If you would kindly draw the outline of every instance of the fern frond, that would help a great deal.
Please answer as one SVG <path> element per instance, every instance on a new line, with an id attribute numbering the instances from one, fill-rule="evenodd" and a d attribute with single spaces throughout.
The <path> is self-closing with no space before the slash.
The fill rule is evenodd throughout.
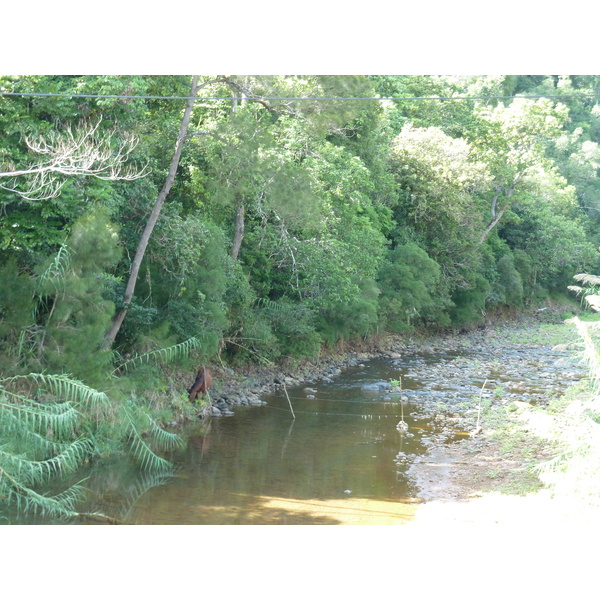
<path id="1" fill-rule="evenodd" d="M 267 298 L 258 298 L 255 303 L 256 306 L 265 308 L 275 312 L 283 313 L 289 311 L 289 307 L 285 305 L 271 300 Z"/>
<path id="2" fill-rule="evenodd" d="M 27 486 L 37 486 L 48 482 L 54 477 L 73 472 L 81 466 L 94 449 L 91 440 L 79 439 L 72 443 L 63 445 L 63 451 L 46 460 L 30 460 L 25 456 L 7 452 L 0 448 L 0 463 L 5 471 L 18 476 L 21 483 Z"/>
<path id="3" fill-rule="evenodd" d="M 28 460 L 44 460 L 48 457 L 60 456 L 73 444 L 73 440 L 61 441 L 59 436 L 47 437 L 52 428 L 41 427 L 39 431 L 32 429 L 16 415 L 4 410 L 0 415 L 0 444 L 4 444 L 0 448 L 0 452 L 6 451 L 7 453 L 18 454 L 25 451 Z M 80 463 L 90 454 L 94 452 L 96 441 L 92 438 L 88 438 L 89 450 L 81 458 Z"/>
<path id="4" fill-rule="evenodd" d="M 109 400 L 106 394 L 88 386 L 81 382 L 66 375 L 48 375 L 41 373 L 29 373 L 31 374 L 17 376 L 0 380 L 0 385 L 21 382 L 28 382 L 32 383 L 41 389 L 45 389 L 58 398 L 66 402 L 71 402 L 76 405 L 81 404 L 85 404 L 92 408 L 109 405 Z"/>
<path id="5" fill-rule="evenodd" d="M 151 425 L 150 434 L 156 442 L 159 447 L 167 450 L 171 450 L 177 448 L 181 448 L 185 445 L 183 439 L 179 435 L 167 431 L 162 428 L 150 417 L 148 417 Z"/>
<path id="6" fill-rule="evenodd" d="M 56 517 L 75 517 L 77 513 L 74 508 L 87 492 L 80 482 L 53 496 L 47 496 L 37 492 L 14 477 L 0 466 L 0 494 L 8 505 L 14 505 L 19 513 L 39 512 L 44 515 Z"/>
<path id="7" fill-rule="evenodd" d="M 5 395 L 0 396 L 0 411 L 8 412 L 16 417 L 15 426 L 27 426 L 31 431 L 37 431 L 50 430 L 59 437 L 69 436 L 81 415 L 77 410 L 68 403 L 37 404 L 25 397 L 10 393 L 6 390 L 2 390 Z M 13 398 L 8 398 L 9 394 Z"/>
<path id="8" fill-rule="evenodd" d="M 581 282 L 586 285 L 596 286 L 600 286 L 600 277 L 598 276 L 583 273 L 572 276 L 574 280 Z"/>
<path id="9" fill-rule="evenodd" d="M 124 406 L 128 425 L 127 429 L 132 453 L 135 459 L 140 462 L 142 470 L 155 471 L 159 472 L 172 469 L 171 463 L 156 454 L 144 439 L 136 423 L 135 414 L 138 410 L 136 406 L 130 402 Z M 147 415 L 143 415 L 150 420 L 152 426 L 152 419 Z"/>
<path id="10" fill-rule="evenodd" d="M 149 490 L 167 483 L 172 476 L 172 472 L 168 472 L 155 473 L 147 472 L 143 473 L 141 479 L 136 482 L 126 495 L 123 511 L 121 513 L 121 518 L 127 522 L 132 510 L 136 505 L 141 497 Z"/>
<path id="11" fill-rule="evenodd" d="M 156 454 L 145 441 L 135 427 L 132 427 L 130 431 L 130 436 L 131 448 L 134 458 L 139 461 L 142 469 L 150 471 L 166 471 L 172 469 L 171 463 Z"/>
<path id="12" fill-rule="evenodd" d="M 193 337 L 185 341 L 166 348 L 150 351 L 135 357 L 118 366 L 113 372 L 114 374 L 121 370 L 128 372 L 144 364 L 148 364 L 158 362 L 163 362 L 168 363 L 189 356 L 192 350 L 198 349 L 202 346 L 200 341 L 197 337 Z"/>

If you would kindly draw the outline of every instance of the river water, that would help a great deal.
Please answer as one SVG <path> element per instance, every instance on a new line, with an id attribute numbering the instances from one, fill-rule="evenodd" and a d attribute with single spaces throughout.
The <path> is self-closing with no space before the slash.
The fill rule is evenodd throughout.
<path id="1" fill-rule="evenodd" d="M 188 426 L 181 432 L 188 446 L 169 457 L 176 467 L 173 477 L 145 479 L 129 465 L 102 465 L 87 484 L 94 489 L 95 498 L 88 510 L 106 514 L 125 524 L 380 524 L 401 523 L 411 518 L 420 502 L 419 489 L 407 473 L 413 458 L 426 453 L 431 438 L 442 435 L 447 443 L 459 438 L 437 427 L 431 417 L 422 411 L 423 403 L 402 401 L 399 392 L 362 390 L 364 385 L 399 378 L 411 370 L 411 359 L 404 360 L 401 369 L 384 359 L 375 359 L 344 372 L 332 383 L 310 384 L 263 397 L 267 404 L 262 406 L 237 406 L 234 415 Z M 407 392 L 423 387 L 419 381 L 405 377 L 402 383 Z M 404 419 L 408 430 L 399 430 L 396 425 Z"/>
<path id="2" fill-rule="evenodd" d="M 235 415 L 187 425 L 178 431 L 187 444 L 167 457 L 176 467 L 168 476 L 145 475 L 128 461 L 100 462 L 93 467 L 85 484 L 90 489 L 89 500 L 79 511 L 105 515 L 122 524 L 216 525 L 281 524 L 397 524 L 409 521 L 426 497 L 412 474 L 411 466 L 464 437 L 476 425 L 477 397 L 485 396 L 490 403 L 500 403 L 519 398 L 537 404 L 552 386 L 559 387 L 576 377 L 572 364 L 557 370 L 556 361 L 561 357 L 545 344 L 515 345 L 507 350 L 507 341 L 482 338 L 479 342 L 404 353 L 401 360 L 380 357 L 343 371 L 334 381 L 311 383 L 264 396 L 265 406 L 234 406 Z M 402 393 L 363 390 L 365 385 L 402 379 Z M 406 422 L 407 429 L 397 428 L 400 421 Z M 488 385 L 483 395 L 482 383 Z"/>

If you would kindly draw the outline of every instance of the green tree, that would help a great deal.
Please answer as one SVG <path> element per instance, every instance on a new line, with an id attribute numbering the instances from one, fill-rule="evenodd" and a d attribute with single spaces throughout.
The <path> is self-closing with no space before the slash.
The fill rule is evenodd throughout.
<path id="1" fill-rule="evenodd" d="M 35 341 L 35 352 L 41 368 L 49 369 L 52 373 L 67 373 L 96 386 L 107 376 L 113 358 L 109 352 L 101 350 L 102 339 L 114 312 L 114 304 L 107 297 L 107 293 L 113 282 L 110 271 L 120 258 L 117 229 L 110 221 L 105 211 L 97 209 L 85 214 L 75 223 L 69 236 L 59 255 L 44 265 L 38 279 L 36 294 L 38 300 L 37 335 Z"/>
<path id="2" fill-rule="evenodd" d="M 441 270 L 439 265 L 427 255 L 425 251 L 413 243 L 398 246 L 389 252 L 385 262 L 379 271 L 378 284 L 381 290 L 380 309 L 384 325 L 391 331 L 400 332 L 412 329 L 412 324 L 436 312 L 441 313 L 440 306 L 442 302 L 441 298 L 437 297 L 436 291 L 441 279 Z M 437 322 L 442 320 L 439 316 Z"/>
<path id="3" fill-rule="evenodd" d="M 107 331 L 104 346 L 105 350 L 111 348 L 121 327 L 133 298 L 141 266 L 149 240 L 160 215 L 161 210 L 174 182 L 184 144 L 187 134 L 194 101 L 199 89 L 198 76 L 193 76 L 191 88 L 184 112 L 168 172 L 166 179 L 143 230 L 131 266 L 121 307 L 115 315 L 111 326 Z M 207 81 L 203 86 L 211 83 Z"/>
<path id="4" fill-rule="evenodd" d="M 450 289 L 469 286 L 469 278 L 479 267 L 479 254 L 476 247 L 482 225 L 482 215 L 475 207 L 474 196 L 490 186 L 490 175 L 486 164 L 480 161 L 467 141 L 450 137 L 437 128 L 415 128 L 408 124 L 394 140 L 390 159 L 399 189 L 400 201 L 394 212 L 398 226 L 393 235 L 397 243 L 405 243 L 413 237 L 440 266 L 445 284 Z"/>
<path id="5" fill-rule="evenodd" d="M 546 150 L 561 133 L 568 116 L 567 106 L 543 98 L 536 101 L 517 98 L 507 106 L 499 104 L 495 107 L 478 107 L 478 114 L 487 124 L 471 133 L 472 141 L 478 160 L 488 165 L 489 170 L 493 178 L 490 193 L 485 196 L 489 203 L 488 221 L 481 233 L 479 243 L 484 242 L 512 205 L 519 202 L 522 195 L 527 193 L 531 183 L 531 176 L 541 169 L 552 169 L 552 162 L 546 155 Z"/>

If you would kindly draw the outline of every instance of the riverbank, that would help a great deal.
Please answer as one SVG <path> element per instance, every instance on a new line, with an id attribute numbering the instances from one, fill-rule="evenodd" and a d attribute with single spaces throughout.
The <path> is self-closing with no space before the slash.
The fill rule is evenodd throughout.
<path id="1" fill-rule="evenodd" d="M 554 519 L 572 517 L 574 509 L 571 503 L 553 498 L 536 466 L 548 461 L 558 453 L 562 439 L 557 433 L 564 418 L 566 390 L 578 390 L 584 395 L 587 370 L 569 344 L 577 342 L 577 331 L 555 316 L 534 314 L 509 322 L 496 323 L 485 328 L 453 335 L 404 339 L 388 337 L 367 348 L 354 349 L 342 354 L 287 367 L 268 368 L 248 367 L 234 372 L 224 367 L 215 368 L 217 384 L 212 395 L 212 404 L 205 416 L 233 416 L 237 405 L 262 403 L 261 397 L 280 389 L 335 379 L 341 372 L 376 357 L 384 357 L 401 368 L 404 357 L 422 356 L 416 375 L 423 384 L 418 390 L 403 389 L 403 398 L 429 416 L 436 424 L 436 433 L 426 441 L 431 445 L 425 455 L 411 458 L 410 476 L 417 484 L 422 505 L 417 510 L 415 522 L 444 521 L 450 523 L 511 523 L 543 521 L 551 510 Z M 435 363 L 427 363 L 428 354 L 436 357 Z"/>

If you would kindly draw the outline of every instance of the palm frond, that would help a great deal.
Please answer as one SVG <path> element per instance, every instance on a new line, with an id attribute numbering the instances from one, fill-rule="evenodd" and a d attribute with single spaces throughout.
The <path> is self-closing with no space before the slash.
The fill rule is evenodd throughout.
<path id="1" fill-rule="evenodd" d="M 3 394 L 0 398 L 0 412 L 12 414 L 15 418 L 14 423 L 16 427 L 24 426 L 33 431 L 50 431 L 61 438 L 72 434 L 75 424 L 79 421 L 80 413 L 68 402 L 60 403 L 38 404 L 26 397 L 11 393 L 7 390 L 2 390 Z"/>
<path id="2" fill-rule="evenodd" d="M 125 405 L 125 413 L 128 423 L 127 429 L 131 451 L 134 457 L 140 464 L 143 470 L 160 472 L 172 469 L 172 464 L 168 461 L 157 455 L 150 447 L 144 438 L 136 422 L 136 417 L 140 410 L 131 401 Z M 148 415 L 142 415 L 149 419 L 151 427 L 153 422 Z"/>
<path id="3" fill-rule="evenodd" d="M 179 435 L 167 431 L 162 428 L 150 417 L 148 417 L 151 425 L 150 434 L 156 442 L 159 447 L 167 450 L 171 450 L 177 448 L 181 448 L 185 445 L 183 439 Z"/>
<path id="4" fill-rule="evenodd" d="M 0 385 L 22 383 L 32 383 L 40 390 L 46 390 L 56 397 L 66 402 L 70 402 L 76 405 L 84 404 L 91 408 L 95 408 L 99 406 L 109 406 L 109 400 L 105 393 L 92 388 L 77 380 L 67 375 L 54 375 L 39 373 L 29 373 L 31 374 L 11 377 L 0 380 Z"/>
<path id="5" fill-rule="evenodd" d="M 159 473 L 144 472 L 141 477 L 133 486 L 127 494 L 124 503 L 124 507 L 121 513 L 121 519 L 128 520 L 133 509 L 136 505 L 141 497 L 149 490 L 167 483 L 174 474 L 170 471 L 163 471 Z"/>
<path id="6" fill-rule="evenodd" d="M 0 447 L 0 462 L 4 471 L 19 477 L 19 481 L 24 485 L 31 486 L 37 486 L 48 482 L 54 477 L 73 472 L 83 464 L 93 450 L 93 445 L 91 441 L 86 439 L 80 439 L 68 444 L 64 444 L 62 452 L 45 460 L 31 460 L 22 454 L 18 455 L 11 452 L 6 452 Z"/>
<path id="7" fill-rule="evenodd" d="M 74 508 L 87 492 L 80 482 L 53 496 L 47 496 L 36 491 L 13 476 L 0 465 L 0 493 L 7 505 L 14 505 L 18 513 L 22 514 L 32 512 L 37 512 L 54 517 L 72 517 L 78 515 Z"/>
<path id="8" fill-rule="evenodd" d="M 271 300 L 267 298 L 258 298 L 255 303 L 256 306 L 265 308 L 275 312 L 283 313 L 289 311 L 289 307 L 285 305 Z"/>
<path id="9" fill-rule="evenodd" d="M 140 464 L 142 469 L 150 471 L 164 471 L 172 469 L 172 464 L 168 461 L 157 455 L 149 446 L 134 426 L 130 430 L 130 436 L 131 450 L 134 457 Z"/>

